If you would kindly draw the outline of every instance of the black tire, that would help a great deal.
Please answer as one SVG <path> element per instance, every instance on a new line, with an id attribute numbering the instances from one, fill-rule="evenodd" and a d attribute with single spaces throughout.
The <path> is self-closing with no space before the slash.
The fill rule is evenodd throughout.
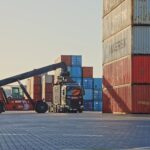
<path id="1" fill-rule="evenodd" d="M 4 112 L 5 110 L 4 105 L 1 101 L 0 103 L 0 113 Z"/>
<path id="2" fill-rule="evenodd" d="M 37 101 L 36 105 L 35 106 L 35 111 L 38 113 L 46 113 L 48 110 L 48 104 L 42 101 Z"/>

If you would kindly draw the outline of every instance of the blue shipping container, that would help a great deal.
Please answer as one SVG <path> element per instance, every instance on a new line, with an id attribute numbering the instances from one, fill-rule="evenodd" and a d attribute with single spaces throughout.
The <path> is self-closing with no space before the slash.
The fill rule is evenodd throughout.
<path id="1" fill-rule="evenodd" d="M 84 89 L 85 95 L 84 93 L 83 99 L 86 101 L 93 100 L 93 89 Z"/>
<path id="2" fill-rule="evenodd" d="M 94 89 L 98 89 L 102 90 L 102 78 L 94 78 L 93 80 L 94 84 L 93 82 L 94 86 Z"/>
<path id="3" fill-rule="evenodd" d="M 77 66 L 73 66 L 71 67 L 70 68 L 70 77 L 71 77 L 75 78 L 73 77 L 77 78 L 75 77 L 80 78 L 82 77 L 82 68 Z"/>
<path id="4" fill-rule="evenodd" d="M 93 101 L 85 101 L 84 104 L 84 111 L 93 111 Z"/>
<path id="5" fill-rule="evenodd" d="M 72 78 L 72 80 L 76 82 L 81 86 L 82 86 L 82 78 Z"/>
<path id="6" fill-rule="evenodd" d="M 72 66 L 82 66 L 82 56 L 80 55 L 74 55 L 76 56 L 72 56 Z"/>
<path id="7" fill-rule="evenodd" d="M 92 89 L 93 87 L 93 78 L 83 78 L 83 87 L 88 89 Z"/>
<path id="8" fill-rule="evenodd" d="M 98 101 L 102 101 L 102 91 L 100 90 L 94 90 L 94 100 Z"/>
<path id="9" fill-rule="evenodd" d="M 102 111 L 102 102 L 100 101 L 94 101 L 94 111 Z"/>
<path id="10" fill-rule="evenodd" d="M 67 70 L 71 75 L 71 66 L 67 66 Z"/>

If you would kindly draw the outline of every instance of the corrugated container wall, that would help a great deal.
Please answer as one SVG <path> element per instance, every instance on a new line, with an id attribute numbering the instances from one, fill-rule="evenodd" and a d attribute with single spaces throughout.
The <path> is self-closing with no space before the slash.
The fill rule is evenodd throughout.
<path id="1" fill-rule="evenodd" d="M 72 59 L 71 55 L 62 55 L 56 59 L 55 62 L 55 63 L 64 62 L 65 64 L 70 66 L 72 64 L 72 60 L 70 59 Z"/>
<path id="2" fill-rule="evenodd" d="M 83 86 L 86 90 L 86 88 L 89 89 L 93 89 L 93 78 L 83 78 Z"/>
<path id="3" fill-rule="evenodd" d="M 120 59 L 109 64 L 104 65 L 103 68 L 103 72 L 104 76 L 103 83 L 104 87 L 109 87 L 121 85 L 126 84 L 134 83 L 139 84 L 139 83 L 146 84 L 150 83 L 150 56 L 148 55 L 144 56 L 139 55 L 135 55 L 133 56 L 129 56 L 122 59 Z"/>
<path id="4" fill-rule="evenodd" d="M 83 76 L 82 74 L 83 78 L 93 78 L 93 67 L 82 67 L 82 72 Z"/>
<path id="5" fill-rule="evenodd" d="M 94 101 L 94 111 L 102 111 L 102 101 Z"/>
<path id="6" fill-rule="evenodd" d="M 93 89 L 84 89 L 85 93 L 85 95 L 83 97 L 84 100 L 87 101 L 93 100 Z"/>
<path id="7" fill-rule="evenodd" d="M 93 93 L 94 97 L 94 101 L 102 101 L 102 91 L 98 90 L 94 90 Z"/>
<path id="8" fill-rule="evenodd" d="M 84 110 L 87 111 L 93 111 L 93 101 L 84 101 Z"/>
<path id="9" fill-rule="evenodd" d="M 148 0 L 140 1 L 142 0 L 125 0 L 117 7 L 110 12 L 112 13 L 110 13 L 104 17 L 103 25 L 104 29 L 103 35 L 103 39 L 106 39 L 120 31 L 124 29 L 128 26 L 133 24 L 134 25 L 150 25 L 150 16 L 149 18 L 150 10 L 150 1 Z M 110 0 L 109 3 L 112 3 L 112 0 Z"/>
<path id="10" fill-rule="evenodd" d="M 104 16 L 111 12 L 111 11 L 124 1 L 126 0 L 104 0 L 103 3 L 103 9 L 104 7 L 103 12 Z M 111 1 L 111 2 L 110 3 L 110 1 Z"/>
<path id="11" fill-rule="evenodd" d="M 93 78 L 93 88 L 98 90 L 102 90 L 102 78 Z"/>
<path id="12" fill-rule="evenodd" d="M 122 86 L 109 89 L 104 89 L 103 94 L 104 99 L 103 106 L 103 112 L 111 112 L 116 113 L 114 112 L 131 113 L 150 113 L 150 100 L 149 102 L 150 94 L 150 85 L 132 85 L 134 86 L 128 85 L 124 85 L 126 86 Z"/>
<path id="13" fill-rule="evenodd" d="M 75 55 L 70 56 L 72 57 L 72 66 L 82 66 L 82 56 L 78 55 L 79 56 Z"/>
<path id="14" fill-rule="evenodd" d="M 103 112 L 124 113 L 150 113 L 150 51 L 150 0 L 103 0 L 104 4 L 103 33 Z"/>
<path id="15" fill-rule="evenodd" d="M 70 76 L 75 78 L 78 77 L 76 78 L 81 78 L 82 76 L 82 68 L 78 66 L 71 66 L 70 69 Z"/>
<path id="16" fill-rule="evenodd" d="M 29 93 L 32 99 L 37 100 L 41 100 L 42 98 L 42 87 L 41 76 L 35 76 L 27 80 L 27 90 Z"/>
<path id="17" fill-rule="evenodd" d="M 103 46 L 104 51 L 103 52 L 103 63 L 105 64 L 125 56 L 133 54 L 150 54 L 150 43 L 149 45 L 150 37 L 150 27 L 146 26 L 137 26 L 133 27 L 129 26 L 129 27 L 116 34 L 110 38 L 104 41 Z"/>
<path id="18" fill-rule="evenodd" d="M 47 102 L 52 102 L 53 98 L 53 88 L 54 80 L 54 76 L 46 74 L 47 75 L 43 75 L 42 78 L 42 99 L 43 99 Z"/>

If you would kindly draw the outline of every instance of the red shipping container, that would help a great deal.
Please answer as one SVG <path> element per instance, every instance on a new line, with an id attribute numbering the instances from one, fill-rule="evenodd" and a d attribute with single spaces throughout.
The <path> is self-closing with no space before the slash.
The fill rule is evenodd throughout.
<path id="1" fill-rule="evenodd" d="M 150 113 L 150 85 L 134 85 L 132 89 L 132 113 Z"/>
<path id="2" fill-rule="evenodd" d="M 93 67 L 82 67 L 83 78 L 93 78 Z"/>
<path id="3" fill-rule="evenodd" d="M 67 66 L 71 66 L 72 62 L 72 56 L 70 55 L 62 55 L 56 59 L 55 62 L 55 63 L 64 62 Z"/>
<path id="4" fill-rule="evenodd" d="M 111 87 L 117 85 L 121 85 L 131 83 L 131 57 L 127 57 L 120 60 L 116 61 L 115 61 L 109 64 L 105 65 L 104 64 L 103 71 L 103 75 L 104 75 L 103 79 L 103 83 L 104 87 Z"/>
<path id="5" fill-rule="evenodd" d="M 136 55 L 138 56 L 129 56 L 125 58 L 118 60 L 108 64 L 104 65 L 103 69 L 104 75 L 103 83 L 104 87 L 110 87 L 122 85 L 132 83 L 143 83 L 141 84 L 147 83 L 145 84 L 150 83 L 150 56 L 140 56 Z"/>
<path id="6" fill-rule="evenodd" d="M 104 89 L 103 90 L 103 112 L 106 113 L 112 113 L 110 112 L 117 113 L 145 113 L 149 114 L 150 112 L 150 85 L 123 85 L 125 86 L 120 86 L 112 88 Z"/>
<path id="7" fill-rule="evenodd" d="M 42 85 L 46 87 L 42 87 L 42 99 L 43 99 L 47 102 L 52 102 L 53 94 L 53 84 L 51 83 L 46 83 Z"/>
<path id="8" fill-rule="evenodd" d="M 150 57 L 149 55 L 143 56 L 138 55 L 136 56 L 132 56 L 132 82 L 135 83 L 150 83 Z"/>

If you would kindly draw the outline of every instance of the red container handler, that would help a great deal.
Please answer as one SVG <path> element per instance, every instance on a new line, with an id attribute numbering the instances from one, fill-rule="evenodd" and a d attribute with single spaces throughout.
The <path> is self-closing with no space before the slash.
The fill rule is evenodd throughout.
<path id="1" fill-rule="evenodd" d="M 93 67 L 82 67 L 82 72 L 83 76 L 82 74 L 83 78 L 93 78 Z"/>

